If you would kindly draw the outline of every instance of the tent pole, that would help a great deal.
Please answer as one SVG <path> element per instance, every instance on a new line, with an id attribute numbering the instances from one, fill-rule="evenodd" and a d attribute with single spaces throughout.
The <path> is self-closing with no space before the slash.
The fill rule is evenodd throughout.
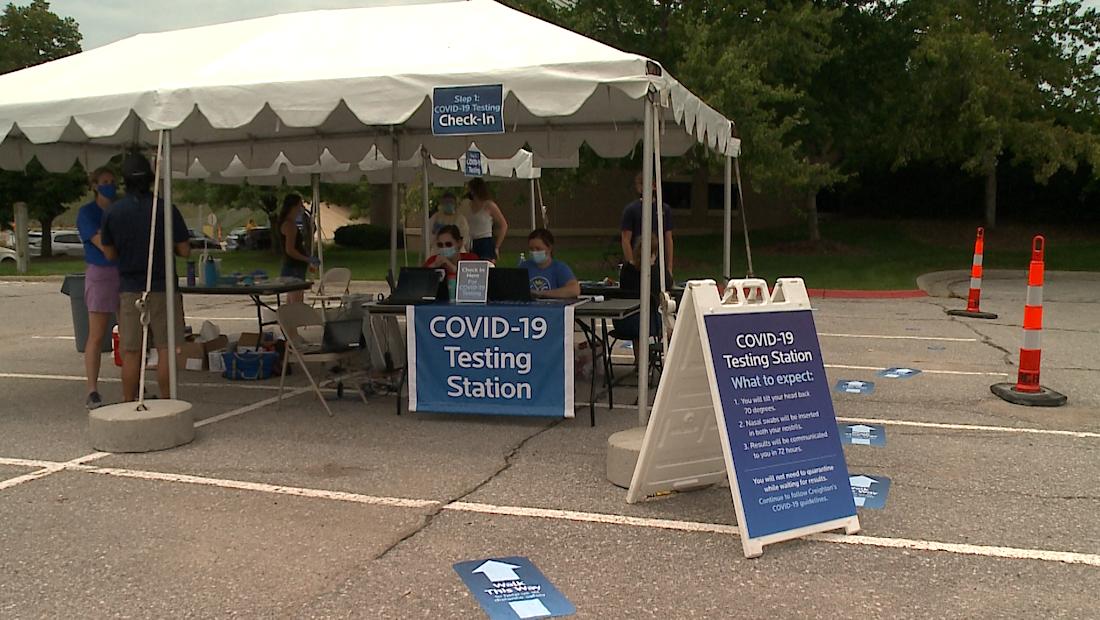
<path id="1" fill-rule="evenodd" d="M 723 238 L 723 280 L 728 283 L 731 278 L 731 254 L 732 198 L 732 190 L 731 186 L 732 170 L 732 158 L 727 155 L 724 162 L 724 215 Z"/>
<path id="2" fill-rule="evenodd" d="M 422 238 L 423 254 L 421 262 L 426 261 L 429 256 L 431 251 L 430 218 L 429 212 L 430 208 L 430 201 L 428 177 L 428 163 L 429 155 L 422 145 L 421 150 L 422 167 L 421 165 L 422 185 L 421 184 L 422 193 Z"/>
<path id="3" fill-rule="evenodd" d="M 738 159 L 733 159 L 737 182 L 739 201 L 739 206 L 741 211 L 748 269 L 747 274 L 748 279 L 754 277 L 754 273 L 751 252 L 747 222 L 745 211 L 745 205 L 743 195 L 742 183 Z"/>
<path id="4" fill-rule="evenodd" d="M 313 214 L 314 223 L 313 223 L 316 240 L 316 254 L 321 262 L 319 266 L 318 279 L 323 281 L 324 273 L 323 250 L 323 235 L 321 225 L 320 184 L 320 173 L 311 173 L 311 179 Z"/>
<path id="5" fill-rule="evenodd" d="M 166 315 L 168 326 L 167 341 L 169 377 L 169 398 L 173 400 L 178 399 L 176 340 L 176 332 L 174 328 L 177 320 L 175 298 L 177 294 L 173 224 L 171 136 L 171 130 L 163 130 L 163 170 L 164 232 Z"/>
<path id="6" fill-rule="evenodd" d="M 536 200 L 535 179 L 529 179 L 530 206 L 531 224 L 532 230 L 538 229 L 536 211 Z"/>
<path id="7" fill-rule="evenodd" d="M 649 369 L 648 365 L 650 316 L 651 270 L 646 268 L 643 261 L 640 276 L 640 330 L 638 347 L 635 351 L 638 362 L 638 418 L 640 426 L 646 426 L 649 420 L 648 401 L 648 387 Z M 641 256 L 648 259 L 652 252 L 651 238 L 653 231 L 651 211 L 653 196 L 653 149 L 654 103 L 647 97 L 644 102 L 645 106 L 643 140 L 643 167 L 642 208 L 642 235 Z"/>
<path id="8" fill-rule="evenodd" d="M 396 134 L 392 134 L 393 150 L 391 166 L 391 182 L 390 186 L 391 202 L 391 227 L 390 236 L 391 246 L 390 271 L 394 278 L 397 278 L 398 271 L 397 266 L 397 245 L 398 236 L 397 232 L 398 222 L 398 185 L 397 181 L 399 154 L 399 142 Z"/>
<path id="9" fill-rule="evenodd" d="M 653 136 L 654 150 L 654 175 L 656 194 L 655 206 L 656 206 L 658 229 L 657 233 L 658 243 L 659 284 L 658 297 L 662 299 L 666 288 L 666 251 L 664 235 L 665 227 L 663 215 L 663 186 L 661 182 L 662 178 L 660 133 L 660 122 L 654 122 Z M 659 338 L 662 345 L 662 354 L 667 354 L 667 341 L 662 320 Z M 640 259 L 638 263 L 645 264 Z"/>

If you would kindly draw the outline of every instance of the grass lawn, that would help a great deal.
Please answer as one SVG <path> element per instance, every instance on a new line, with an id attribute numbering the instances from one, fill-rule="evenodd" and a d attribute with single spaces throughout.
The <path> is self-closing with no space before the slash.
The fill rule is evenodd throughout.
<path id="1" fill-rule="evenodd" d="M 933 271 L 969 269 L 973 254 L 974 225 L 957 222 L 907 222 L 849 221 L 822 224 L 823 243 L 805 243 L 802 227 L 753 231 L 751 235 L 754 275 L 771 282 L 780 277 L 801 276 L 810 288 L 877 290 L 914 289 L 916 276 Z M 1027 270 L 1030 259 L 1031 235 L 1045 231 L 1049 247 L 1045 254 L 1046 270 L 1100 271 L 1100 235 L 1077 227 L 1058 229 L 1039 226 L 1005 225 L 986 235 L 985 269 Z M 675 243 L 676 270 L 674 275 L 677 281 L 703 277 L 721 279 L 721 235 L 676 237 Z M 389 267 L 389 252 L 351 250 L 334 246 L 325 248 L 326 267 L 341 266 L 351 268 L 355 280 L 383 280 Z M 602 257 L 608 246 L 562 249 L 556 256 L 571 266 L 582 281 L 618 276 Z M 247 273 L 260 268 L 275 276 L 279 273 L 279 258 L 266 251 L 217 253 L 223 259 L 222 273 Z M 29 275 L 51 275 L 84 272 L 83 260 L 59 259 L 33 260 Z M 734 234 L 732 274 L 743 277 L 747 270 L 743 236 Z M 519 252 L 505 252 L 501 258 L 502 265 L 516 264 Z M 0 266 L 0 276 L 15 275 L 14 266 Z M 409 250 L 409 264 L 417 263 L 417 252 Z M 405 265 L 405 250 L 399 250 L 398 265 Z"/>

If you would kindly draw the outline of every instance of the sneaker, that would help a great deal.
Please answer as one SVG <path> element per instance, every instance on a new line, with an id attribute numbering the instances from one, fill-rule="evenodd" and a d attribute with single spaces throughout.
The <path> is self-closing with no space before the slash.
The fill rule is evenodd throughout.
<path id="1" fill-rule="evenodd" d="M 86 407 L 90 410 L 95 409 L 103 405 L 103 403 L 100 394 L 97 392 L 92 392 L 87 396 L 86 403 Z"/>

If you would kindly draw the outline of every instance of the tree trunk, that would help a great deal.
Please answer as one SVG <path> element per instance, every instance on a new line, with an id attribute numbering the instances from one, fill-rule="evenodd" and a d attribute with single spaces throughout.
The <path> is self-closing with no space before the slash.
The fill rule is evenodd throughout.
<path id="1" fill-rule="evenodd" d="M 985 184 L 985 199 L 984 224 L 987 229 L 994 229 L 996 222 L 996 203 L 997 181 L 997 168 L 995 163 L 986 173 Z"/>
<path id="2" fill-rule="evenodd" d="M 47 219 L 40 219 L 41 229 L 42 233 L 40 251 L 40 258 L 48 258 L 52 256 L 52 224 L 53 218 Z"/>
<path id="3" fill-rule="evenodd" d="M 814 242 L 821 240 L 818 221 L 817 202 L 817 192 L 813 189 L 808 189 L 806 195 L 805 210 L 807 215 L 810 240 Z"/>

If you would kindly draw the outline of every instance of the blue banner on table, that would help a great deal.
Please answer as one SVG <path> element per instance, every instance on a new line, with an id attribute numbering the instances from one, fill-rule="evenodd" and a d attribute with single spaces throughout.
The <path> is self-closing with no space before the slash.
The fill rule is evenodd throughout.
<path id="1" fill-rule="evenodd" d="M 432 135 L 458 135 L 497 134 L 504 133 L 503 104 L 503 89 L 501 84 L 489 85 L 433 88 L 432 101 Z"/>
<path id="2" fill-rule="evenodd" d="M 521 557 L 472 561 L 458 563 L 452 566 L 492 620 L 522 620 L 530 618 L 545 618 L 569 615 L 576 612 L 576 608 L 541 572 L 529 559 Z"/>
<path id="3" fill-rule="evenodd" d="M 748 537 L 755 538 L 856 515 L 830 392 L 810 310 L 748 314 L 720 314 L 704 316 L 728 438 L 735 467 Z"/>
<path id="4" fill-rule="evenodd" d="M 549 417 L 574 417 L 573 352 L 573 306 L 559 303 L 532 303 L 528 304 L 491 304 L 474 306 L 440 305 L 411 306 L 407 309 L 409 364 L 409 411 L 419 411 Z"/>

